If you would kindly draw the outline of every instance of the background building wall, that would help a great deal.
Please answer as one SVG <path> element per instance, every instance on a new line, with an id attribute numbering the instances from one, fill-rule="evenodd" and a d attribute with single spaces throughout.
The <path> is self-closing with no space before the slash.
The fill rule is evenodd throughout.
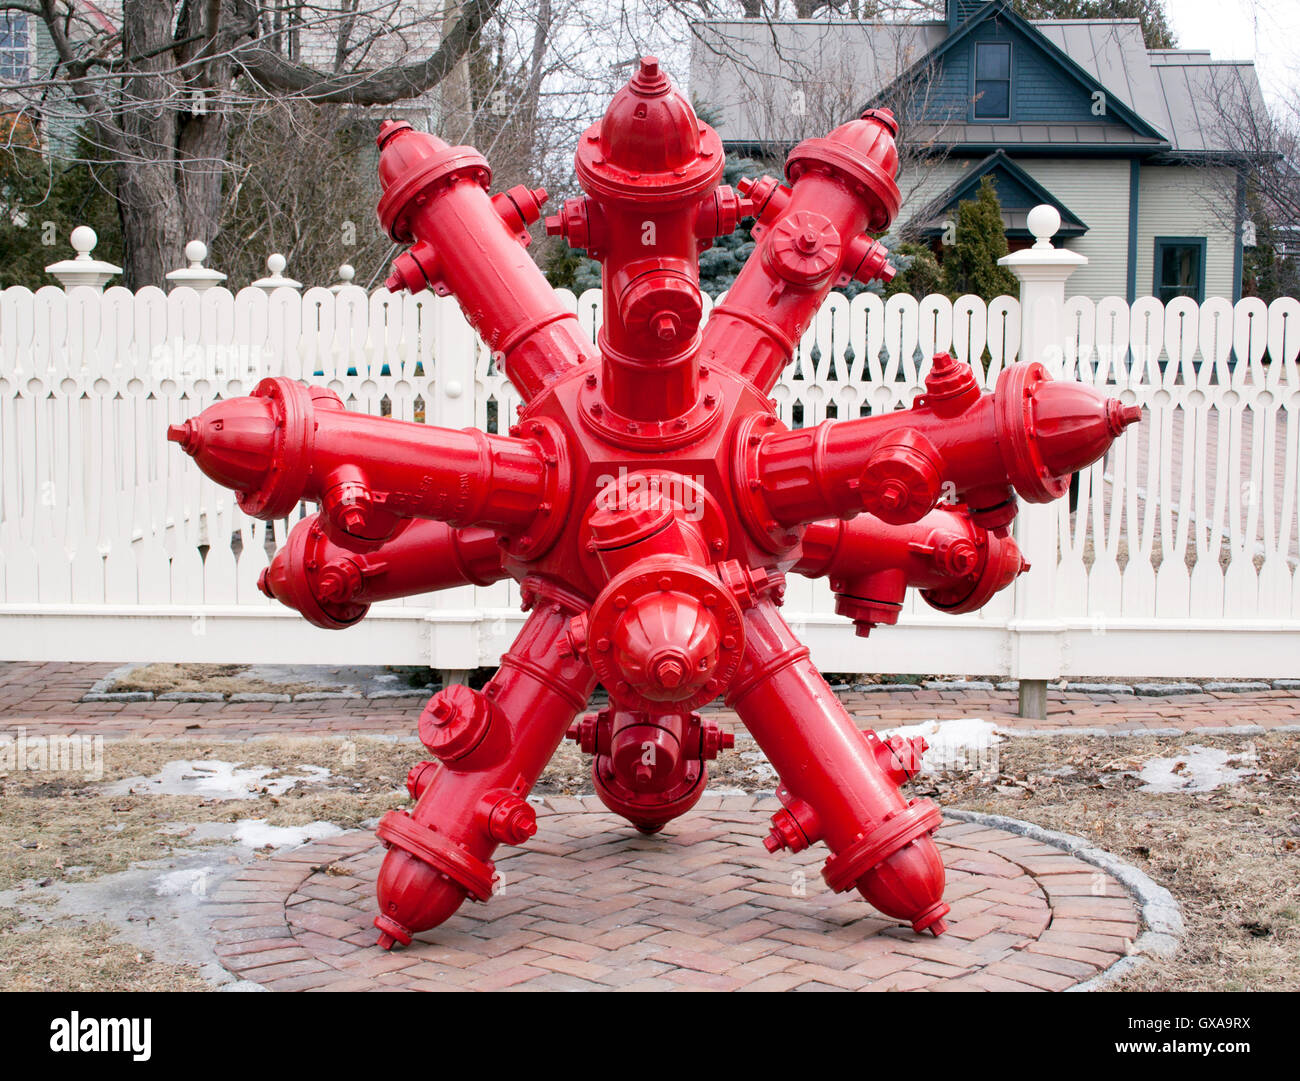
<path id="1" fill-rule="evenodd" d="M 1149 296 L 1153 294 L 1154 245 L 1156 236 L 1203 236 L 1207 239 L 1205 296 L 1233 299 L 1234 293 L 1233 170 L 1226 168 L 1175 165 L 1171 166 L 1143 166 L 1140 174 L 1137 255 L 1137 296 Z"/>

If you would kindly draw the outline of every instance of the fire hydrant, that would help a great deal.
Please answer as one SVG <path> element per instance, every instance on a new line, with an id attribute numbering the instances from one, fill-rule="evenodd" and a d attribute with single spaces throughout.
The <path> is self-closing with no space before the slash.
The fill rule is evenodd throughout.
<path id="1" fill-rule="evenodd" d="M 649 56 L 577 145 L 576 172 L 586 196 L 569 199 L 544 227 L 601 262 L 604 322 L 594 345 L 524 251 L 547 193 L 520 187 L 489 196 L 491 169 L 481 154 L 389 120 L 380 129 L 381 224 L 405 245 L 386 287 L 454 295 L 524 400 L 509 435 L 453 430 L 348 412 L 333 391 L 273 377 L 168 432 L 251 515 L 274 520 L 307 499 L 321 508 L 297 526 L 262 578 L 262 589 L 325 628 L 351 627 L 375 601 L 511 577 L 521 582 L 525 626 L 482 691 L 453 685 L 432 696 L 418 726 L 431 758 L 410 771 L 413 810 L 390 810 L 376 830 L 387 850 L 378 883 L 380 945 L 387 949 L 445 921 L 468 897 L 485 902 L 493 892 L 495 848 L 526 843 L 538 828 L 528 794 L 566 733 L 593 757 L 593 785 L 607 806 L 652 833 L 699 801 L 710 762 L 733 738 L 696 711 L 721 695 L 765 753 L 783 782 L 768 849 L 829 848 L 823 877 L 835 892 L 854 888 L 882 913 L 938 935 L 945 929 L 944 869 L 932 835 L 942 819 L 937 805 L 901 794 L 925 746 L 858 730 L 780 614 L 786 572 L 825 577 L 860 635 L 896 621 L 909 585 L 942 611 L 973 611 L 1026 568 L 1009 530 L 1019 498 L 1044 503 L 1065 494 L 1071 474 L 1097 459 L 1140 412 L 1073 382 L 1053 381 L 1038 362 L 1011 364 L 986 395 L 968 366 L 938 354 L 912 409 L 789 430 L 768 395 L 831 288 L 894 275 L 876 239 L 899 211 L 895 117 L 874 109 L 789 153 L 785 183 L 770 176 L 722 187 L 723 145 Z M 704 320 L 697 255 L 751 216 L 756 248 L 723 301 Z M 608 690 L 609 707 L 580 718 L 598 681 Z"/>

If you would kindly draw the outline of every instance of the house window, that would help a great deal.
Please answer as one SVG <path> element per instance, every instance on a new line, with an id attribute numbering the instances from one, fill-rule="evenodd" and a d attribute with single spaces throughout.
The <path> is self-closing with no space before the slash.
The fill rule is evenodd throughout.
<path id="1" fill-rule="evenodd" d="M 29 17 L 26 13 L 7 11 L 0 14 L 0 81 L 17 82 L 26 81 L 29 77 L 30 62 Z"/>
<path id="2" fill-rule="evenodd" d="M 976 42 L 975 63 L 975 89 L 974 118 L 979 119 L 1010 119 L 1011 81 L 1011 45 L 1007 42 Z"/>
<path id="3" fill-rule="evenodd" d="M 1156 237 L 1155 242 L 1155 267 L 1154 294 L 1164 303 L 1181 296 L 1189 297 L 1199 303 L 1204 300 L 1206 240 L 1202 237 Z"/>

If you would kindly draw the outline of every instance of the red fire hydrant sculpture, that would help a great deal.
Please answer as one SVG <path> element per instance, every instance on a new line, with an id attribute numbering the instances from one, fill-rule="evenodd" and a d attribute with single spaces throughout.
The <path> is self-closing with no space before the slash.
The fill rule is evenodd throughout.
<path id="1" fill-rule="evenodd" d="M 783 183 L 770 177 L 722 188 L 723 146 L 649 57 L 576 150 L 576 171 L 586 196 L 568 200 L 545 228 L 602 261 L 604 323 L 594 346 L 524 251 L 546 193 L 521 187 L 489 197 L 490 167 L 479 153 L 389 121 L 380 129 L 381 223 L 394 239 L 412 245 L 396 262 L 388 288 L 453 293 L 525 401 L 509 436 L 457 431 L 346 412 L 334 392 L 275 377 L 168 430 L 208 475 L 236 491 L 244 511 L 271 520 L 309 499 L 321 510 L 299 524 L 263 578 L 263 589 L 322 627 L 351 627 L 378 600 L 510 576 L 520 581 L 528 620 L 483 691 L 453 685 L 432 696 L 418 727 L 432 758 L 410 771 L 414 810 L 388 812 L 376 831 L 388 849 L 378 883 L 380 944 L 386 949 L 444 921 L 469 897 L 486 902 L 493 889 L 495 847 L 524 844 L 537 829 L 527 795 L 566 733 L 593 757 L 594 786 L 606 805 L 648 833 L 694 806 L 706 786 L 707 763 L 733 739 L 694 711 L 721 694 L 762 748 L 783 782 L 768 849 L 828 846 L 824 877 L 836 892 L 855 888 L 881 912 L 938 935 L 944 930 L 943 867 L 931 835 L 941 822 L 938 806 L 900 794 L 925 746 L 858 730 L 779 613 L 785 572 L 826 577 L 859 634 L 895 621 L 909 585 L 946 612 L 975 610 L 1025 568 L 1009 530 L 1018 496 L 1037 503 L 1061 497 L 1073 472 L 1097 459 L 1139 412 L 1075 383 L 1053 382 L 1038 363 L 1013 364 L 984 395 L 968 366 L 935 356 L 924 394 L 909 410 L 788 430 L 768 396 L 800 337 L 833 286 L 893 276 L 885 251 L 869 234 L 885 229 L 899 210 L 894 116 L 878 109 L 793 149 Z M 757 247 L 726 297 L 703 322 L 697 254 L 752 215 Z M 609 707 L 575 722 L 598 681 L 609 691 Z"/>

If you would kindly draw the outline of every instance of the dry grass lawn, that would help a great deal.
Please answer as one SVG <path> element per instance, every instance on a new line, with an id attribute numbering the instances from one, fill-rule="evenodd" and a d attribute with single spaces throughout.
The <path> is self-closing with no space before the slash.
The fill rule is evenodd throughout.
<path id="1" fill-rule="evenodd" d="M 1080 835 L 1137 866 L 1170 890 L 1182 906 L 1188 932 L 1177 958 L 1147 964 L 1121 982 L 1120 989 L 1240 990 L 1300 988 L 1300 735 L 1248 737 L 1017 739 L 1002 743 L 998 777 L 956 775 L 912 786 L 950 806 L 1009 815 Z M 401 784 L 420 747 L 380 740 L 268 739 L 240 743 L 119 741 L 107 744 L 104 783 L 67 775 L 8 774 L 0 778 L 0 890 L 20 889 L 23 903 L 40 907 L 42 892 L 58 883 L 78 883 L 203 844 L 173 825 L 258 818 L 283 827 L 323 820 L 351 829 L 406 800 Z M 0 910 L 0 989 L 100 990 L 204 987 L 194 966 L 164 964 L 120 937 L 109 922 L 88 925 L 66 920 L 36 924 Z M 168 761 L 205 758 L 268 767 L 290 774 L 303 765 L 323 766 L 332 772 L 324 783 L 298 784 L 281 795 L 235 800 L 149 794 L 106 796 L 100 789 L 109 780 L 156 773 Z M 1233 787 L 1207 793 L 1150 794 L 1130 774 L 1151 757 L 1175 755 L 1190 743 L 1258 754 L 1257 773 Z M 544 776 L 538 791 L 565 793 L 591 792 L 586 761 L 572 744 L 564 744 Z M 729 751 L 712 771 L 716 785 L 771 788 L 760 761 Z"/>

